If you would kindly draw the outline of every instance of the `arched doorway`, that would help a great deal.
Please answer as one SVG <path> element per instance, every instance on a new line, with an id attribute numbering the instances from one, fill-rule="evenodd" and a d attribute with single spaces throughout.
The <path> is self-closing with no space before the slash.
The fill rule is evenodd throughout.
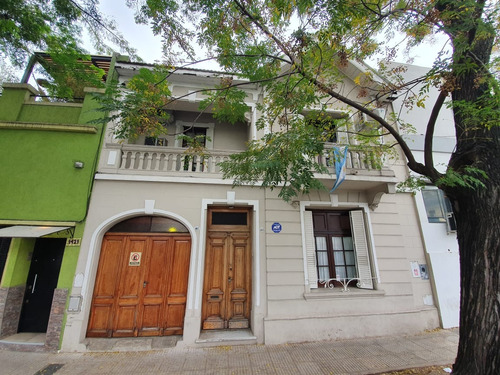
<path id="1" fill-rule="evenodd" d="M 103 239 L 93 296 L 87 333 L 87 337 L 121 337 L 178 335 L 183 333 L 191 244 L 191 238 L 186 227 L 177 221 L 169 218 L 154 216 L 140 216 L 118 223 L 107 232 Z"/>

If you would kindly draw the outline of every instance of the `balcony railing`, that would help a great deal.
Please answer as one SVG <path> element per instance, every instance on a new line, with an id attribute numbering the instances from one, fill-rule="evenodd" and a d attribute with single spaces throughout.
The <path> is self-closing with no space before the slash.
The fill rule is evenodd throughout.
<path id="1" fill-rule="evenodd" d="M 102 159 L 108 163 L 101 165 L 100 171 L 107 173 L 130 174 L 152 174 L 156 175 L 187 174 L 207 175 L 208 174 L 222 174 L 218 164 L 223 161 L 228 160 L 230 155 L 239 151 L 208 150 L 204 155 L 194 155 L 186 152 L 185 148 L 171 148 L 152 146 L 146 146 L 130 144 L 107 144 L 103 152 L 108 155 Z"/>
<path id="2" fill-rule="evenodd" d="M 378 172 L 382 170 L 387 170 L 388 168 L 384 166 L 384 161 L 377 155 L 375 151 L 368 148 L 362 148 L 351 146 L 348 150 L 346 157 L 346 162 L 347 174 L 356 174 L 370 172 Z M 335 174 L 335 159 L 332 152 L 325 150 L 324 155 L 317 157 L 317 162 L 327 168 L 329 172 Z"/>
<path id="3" fill-rule="evenodd" d="M 185 148 L 175 148 L 129 144 L 107 144 L 103 150 L 104 154 L 102 160 L 107 163 L 101 165 L 100 172 L 106 173 L 127 174 L 178 175 L 180 174 L 204 176 L 209 175 L 217 175 L 213 177 L 220 177 L 222 172 L 218 163 L 228 160 L 230 155 L 240 151 L 207 150 L 206 154 L 200 155 L 194 155 L 187 153 Z M 348 151 L 346 163 L 347 174 L 366 175 L 393 175 L 393 172 L 386 167 L 379 168 L 375 153 L 368 150 L 354 149 Z M 335 177 L 335 162 L 333 157 L 327 153 L 316 160 L 326 167 L 331 174 Z"/>

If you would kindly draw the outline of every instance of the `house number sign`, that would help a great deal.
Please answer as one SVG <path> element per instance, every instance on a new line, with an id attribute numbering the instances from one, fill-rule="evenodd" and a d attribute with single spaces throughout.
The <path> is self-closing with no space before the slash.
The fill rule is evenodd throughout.
<path id="1" fill-rule="evenodd" d="M 68 238 L 66 242 L 66 246 L 80 246 L 81 244 L 81 238 Z"/>
<path id="2" fill-rule="evenodd" d="M 280 223 L 276 222 L 272 224 L 272 231 L 275 233 L 280 233 L 282 229 L 282 225 Z"/>
<path id="3" fill-rule="evenodd" d="M 140 266 L 141 260 L 142 252 L 132 252 L 130 253 L 129 262 L 129 266 Z"/>

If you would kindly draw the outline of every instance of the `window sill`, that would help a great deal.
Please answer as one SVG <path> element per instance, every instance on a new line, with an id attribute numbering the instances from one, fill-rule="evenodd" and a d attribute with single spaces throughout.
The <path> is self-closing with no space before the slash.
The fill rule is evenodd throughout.
<path id="1" fill-rule="evenodd" d="M 309 292 L 304 293 L 304 297 L 306 301 L 313 300 L 323 300 L 343 298 L 370 298 L 384 296 L 386 291 L 382 290 L 371 290 L 361 289 L 354 287 L 349 287 L 349 291 L 344 291 L 342 287 L 330 289 L 331 288 L 317 288 L 313 289 Z"/>

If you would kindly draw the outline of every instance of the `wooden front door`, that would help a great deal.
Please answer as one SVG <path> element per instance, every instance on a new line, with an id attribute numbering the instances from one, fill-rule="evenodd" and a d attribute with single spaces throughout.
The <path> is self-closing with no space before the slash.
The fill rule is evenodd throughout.
<path id="1" fill-rule="evenodd" d="M 243 209 L 211 208 L 208 213 L 208 223 L 205 262 L 205 269 L 202 312 L 202 329 L 248 328 L 251 308 L 251 246 L 250 209 Z"/>
<path id="2" fill-rule="evenodd" d="M 109 233 L 104 237 L 96 279 L 87 336 L 96 337 L 161 336 L 165 335 L 182 334 L 185 310 L 191 245 L 190 236 L 185 235 L 131 234 Z"/>

